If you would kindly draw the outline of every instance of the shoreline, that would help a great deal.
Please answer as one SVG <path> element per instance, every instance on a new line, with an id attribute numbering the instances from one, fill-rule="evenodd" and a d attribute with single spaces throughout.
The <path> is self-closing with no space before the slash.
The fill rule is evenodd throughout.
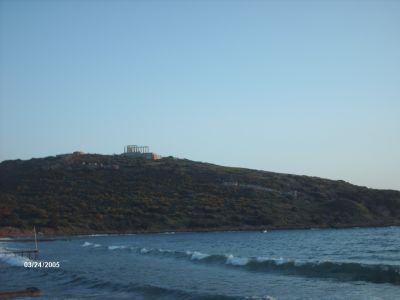
<path id="1" fill-rule="evenodd" d="M 191 233 L 231 232 L 245 232 L 270 231 L 293 230 L 313 230 L 336 229 L 372 228 L 391 227 L 396 227 L 400 226 L 400 222 L 391 222 L 393 223 L 359 224 L 338 224 L 331 226 L 326 225 L 318 226 L 254 226 L 232 227 L 204 228 L 186 228 L 174 229 L 170 228 L 164 229 L 134 230 L 93 230 L 71 229 L 60 229 L 56 230 L 51 228 L 45 228 L 41 230 L 38 230 L 38 238 L 43 237 L 56 237 L 79 236 L 123 235 L 146 234 L 158 234 Z M 0 227 L 0 238 L 28 238 L 33 236 L 33 230 L 21 229 L 13 227 Z"/>

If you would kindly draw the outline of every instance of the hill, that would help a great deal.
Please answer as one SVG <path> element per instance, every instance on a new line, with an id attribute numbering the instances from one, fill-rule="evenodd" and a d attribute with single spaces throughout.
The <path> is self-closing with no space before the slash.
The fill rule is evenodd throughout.
<path id="1" fill-rule="evenodd" d="M 270 228 L 298 228 L 400 225 L 400 191 L 378 190 L 353 185 L 343 181 L 336 181 L 313 177 L 227 167 L 169 157 L 156 161 L 133 158 L 120 155 L 104 155 L 75 153 L 24 161 L 20 160 L 5 161 L 0 164 L 0 227 L 3 234 L 18 230 L 31 229 L 33 225 L 46 232 L 66 233 L 113 232 L 203 230 L 240 230 Z"/>

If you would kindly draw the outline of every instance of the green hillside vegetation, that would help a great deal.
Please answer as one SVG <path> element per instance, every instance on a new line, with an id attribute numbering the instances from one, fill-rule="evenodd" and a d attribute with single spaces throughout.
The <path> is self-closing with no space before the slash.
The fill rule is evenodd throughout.
<path id="1" fill-rule="evenodd" d="M 33 224 L 42 231 L 69 232 L 124 232 L 147 231 L 212 230 L 234 229 L 239 230 L 269 228 L 343 227 L 350 226 L 379 226 L 400 224 L 400 191 L 378 190 L 353 185 L 343 181 L 336 181 L 319 178 L 227 167 L 167 157 L 157 161 L 132 158 L 120 155 L 101 155 L 77 153 L 37 159 L 5 161 L 0 164 L 0 228 L 32 229 Z"/>

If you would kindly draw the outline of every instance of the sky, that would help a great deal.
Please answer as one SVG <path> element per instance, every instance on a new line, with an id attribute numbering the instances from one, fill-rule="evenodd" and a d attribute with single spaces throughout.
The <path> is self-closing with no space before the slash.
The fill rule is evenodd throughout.
<path id="1" fill-rule="evenodd" d="M 375 188 L 400 190 L 400 1 L 345 1 L 341 0 L 309 1 L 94 1 L 0 1 L 0 161 L 12 159 L 28 159 L 78 151 L 107 154 L 121 153 L 127 144 L 147 145 L 156 153 L 224 165 L 345 180 L 355 184 Z"/>

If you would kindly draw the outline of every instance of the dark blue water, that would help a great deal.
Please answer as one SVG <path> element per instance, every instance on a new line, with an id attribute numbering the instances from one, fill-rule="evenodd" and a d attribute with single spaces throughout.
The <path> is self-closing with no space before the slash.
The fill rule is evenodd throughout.
<path id="1" fill-rule="evenodd" d="M 60 269 L 31 269 L 21 266 L 24 260 L 5 256 L 0 257 L 0 290 L 15 290 L 33 286 L 40 288 L 43 293 L 43 299 L 364 299 L 400 299 L 400 227 L 383 228 L 328 230 L 307 230 L 256 232 L 194 233 L 127 235 L 121 236 L 88 236 L 72 237 L 67 240 L 41 243 L 40 261 L 60 261 Z M 21 243 L 1 243 L 0 247 L 19 248 L 29 246 Z"/>

